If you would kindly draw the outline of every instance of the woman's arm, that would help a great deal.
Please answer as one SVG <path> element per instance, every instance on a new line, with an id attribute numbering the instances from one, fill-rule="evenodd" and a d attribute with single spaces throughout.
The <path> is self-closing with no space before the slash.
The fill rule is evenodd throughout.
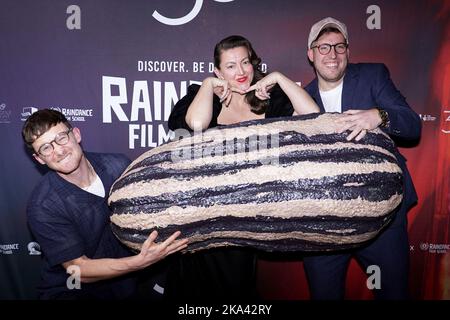
<path id="1" fill-rule="evenodd" d="M 193 101 L 197 95 L 200 89 L 200 85 L 192 84 L 187 89 L 186 95 L 181 98 L 175 105 L 172 110 L 168 120 L 168 126 L 170 130 L 175 131 L 178 129 L 185 129 L 189 131 L 193 131 L 193 129 L 187 124 L 186 120 L 186 116 L 189 108 Z M 209 127 L 218 125 L 215 122 L 221 108 L 218 97 L 213 97 L 212 108 L 212 119 L 210 120 Z"/>
<path id="2" fill-rule="evenodd" d="M 203 81 L 201 86 L 199 90 L 191 103 L 188 108 L 186 115 L 185 120 L 188 126 L 193 130 L 203 130 L 207 129 L 211 121 L 213 114 L 213 109 L 214 87 L 215 80 L 220 80 L 212 77 L 208 77 Z"/>
<path id="3" fill-rule="evenodd" d="M 215 94 L 219 96 L 221 102 L 230 103 L 232 97 L 232 93 L 235 92 L 241 94 L 245 94 L 245 92 L 237 88 L 230 86 L 226 80 L 213 77 L 208 77 L 203 82 L 198 92 L 189 107 L 186 114 L 185 120 L 188 126 L 193 130 L 204 130 L 208 128 L 213 116 L 213 100 Z"/>
<path id="4" fill-rule="evenodd" d="M 249 88 L 247 92 L 255 90 L 255 94 L 259 99 L 264 100 L 270 98 L 270 93 L 267 91 L 271 88 L 277 83 L 290 100 L 294 108 L 296 114 L 305 114 L 319 112 L 319 108 L 312 98 L 309 95 L 306 91 L 294 82 L 279 72 L 272 72 Z"/>

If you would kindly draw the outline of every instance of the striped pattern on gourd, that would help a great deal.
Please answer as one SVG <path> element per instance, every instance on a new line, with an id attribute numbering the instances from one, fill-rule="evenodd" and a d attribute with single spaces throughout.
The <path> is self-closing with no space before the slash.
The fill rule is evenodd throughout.
<path id="1" fill-rule="evenodd" d="M 152 230 L 158 230 L 160 242 L 179 229 L 190 242 L 185 252 L 221 246 L 247 246 L 268 251 L 329 250 L 342 249 L 357 246 L 375 237 L 390 220 L 394 211 L 402 199 L 402 173 L 395 156 L 395 146 L 391 139 L 379 129 L 371 130 L 361 141 L 345 141 L 348 133 L 336 134 L 335 114 L 324 113 L 273 119 L 256 120 L 214 129 L 165 144 L 146 152 L 132 163 L 112 187 L 109 199 L 113 232 L 123 243 L 137 251 Z"/>

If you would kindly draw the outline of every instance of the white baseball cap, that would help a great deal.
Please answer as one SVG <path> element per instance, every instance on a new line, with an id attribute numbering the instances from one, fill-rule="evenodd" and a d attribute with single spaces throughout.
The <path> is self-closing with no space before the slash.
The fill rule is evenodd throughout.
<path id="1" fill-rule="evenodd" d="M 346 40 L 346 41 L 348 45 L 348 35 L 347 28 L 345 24 L 331 17 L 327 17 L 319 21 L 312 26 L 309 34 L 308 41 L 308 49 L 312 48 L 311 47 L 312 42 L 314 42 L 317 38 L 320 32 L 326 27 L 333 27 L 339 30 L 342 34 Z"/>

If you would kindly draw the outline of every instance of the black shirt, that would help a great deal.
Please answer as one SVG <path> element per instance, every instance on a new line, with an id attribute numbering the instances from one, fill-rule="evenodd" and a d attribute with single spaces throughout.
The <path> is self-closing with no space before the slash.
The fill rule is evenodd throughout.
<path id="1" fill-rule="evenodd" d="M 189 107 L 200 89 L 199 85 L 194 84 L 189 86 L 187 94 L 181 99 L 177 103 L 174 107 L 168 121 L 169 128 L 172 130 L 183 128 L 192 131 L 192 129 L 186 124 L 185 118 Z M 265 113 L 265 118 L 271 118 L 289 116 L 293 115 L 294 109 L 288 97 L 277 84 L 271 89 L 270 94 L 269 105 Z M 214 95 L 213 102 L 213 113 L 211 121 L 208 128 L 212 128 L 218 126 L 217 119 L 222 109 L 222 105 L 218 96 Z"/>

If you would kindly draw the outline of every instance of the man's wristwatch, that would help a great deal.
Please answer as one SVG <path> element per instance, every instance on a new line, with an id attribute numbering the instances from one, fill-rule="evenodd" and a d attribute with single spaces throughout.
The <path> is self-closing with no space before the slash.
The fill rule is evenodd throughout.
<path id="1" fill-rule="evenodd" d="M 380 125 L 379 126 L 383 128 L 388 128 L 390 123 L 389 119 L 389 115 L 387 111 L 383 109 L 379 108 L 377 108 L 379 115 L 382 121 Z"/>

